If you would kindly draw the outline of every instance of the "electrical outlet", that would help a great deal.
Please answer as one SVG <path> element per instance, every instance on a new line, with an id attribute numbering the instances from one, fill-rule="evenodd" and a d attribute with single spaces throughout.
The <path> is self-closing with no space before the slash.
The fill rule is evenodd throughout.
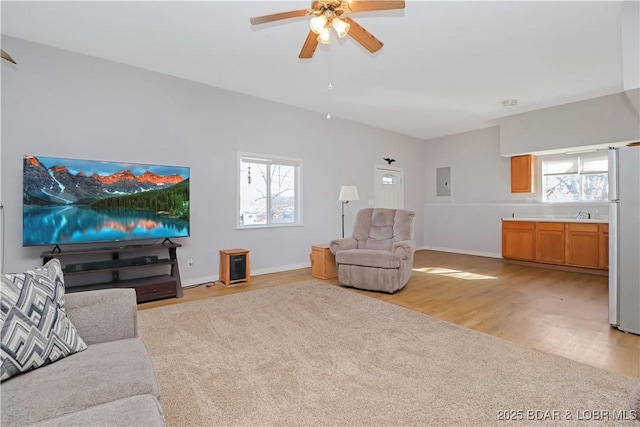
<path id="1" fill-rule="evenodd" d="M 190 257 L 188 260 L 188 266 L 191 267 L 193 266 L 194 262 L 193 258 Z"/>

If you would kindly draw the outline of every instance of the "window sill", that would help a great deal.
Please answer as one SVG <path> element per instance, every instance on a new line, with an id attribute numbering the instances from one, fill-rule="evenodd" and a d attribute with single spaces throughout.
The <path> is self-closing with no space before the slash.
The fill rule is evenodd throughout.
<path id="1" fill-rule="evenodd" d="M 236 230 L 245 230 L 258 229 L 281 228 L 298 227 L 302 227 L 305 225 L 301 223 L 296 223 L 294 224 L 262 224 L 252 225 L 236 226 Z"/>

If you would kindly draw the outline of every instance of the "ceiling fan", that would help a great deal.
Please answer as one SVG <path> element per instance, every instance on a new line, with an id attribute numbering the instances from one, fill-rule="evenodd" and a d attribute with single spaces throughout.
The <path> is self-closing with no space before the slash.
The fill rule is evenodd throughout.
<path id="1" fill-rule="evenodd" d="M 405 0 L 313 0 L 310 9 L 295 10 L 251 18 L 250 21 L 252 25 L 257 25 L 280 20 L 305 16 L 313 15 L 310 21 L 310 30 L 299 54 L 299 58 L 307 59 L 312 57 L 319 43 L 330 44 L 331 28 L 333 27 L 340 38 L 348 35 L 370 52 L 374 53 L 382 48 L 383 43 L 345 14 L 349 13 L 404 9 L 405 5 Z"/>

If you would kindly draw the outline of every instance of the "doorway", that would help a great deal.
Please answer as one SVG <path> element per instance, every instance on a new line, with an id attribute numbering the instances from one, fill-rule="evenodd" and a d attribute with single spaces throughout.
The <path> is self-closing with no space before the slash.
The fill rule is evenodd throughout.
<path id="1" fill-rule="evenodd" d="M 375 180 L 374 191 L 375 201 L 374 206 L 379 208 L 404 209 L 404 200 L 403 169 L 387 166 L 375 165 Z"/>

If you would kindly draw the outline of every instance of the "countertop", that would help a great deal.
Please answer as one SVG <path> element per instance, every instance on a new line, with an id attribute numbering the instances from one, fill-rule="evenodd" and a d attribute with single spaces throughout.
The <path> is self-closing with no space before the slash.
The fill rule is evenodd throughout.
<path id="1" fill-rule="evenodd" d="M 590 219 L 574 219 L 568 218 L 564 219 L 558 218 L 502 218 L 503 221 L 521 221 L 544 222 L 552 222 L 575 223 L 608 223 L 608 220 Z"/>

